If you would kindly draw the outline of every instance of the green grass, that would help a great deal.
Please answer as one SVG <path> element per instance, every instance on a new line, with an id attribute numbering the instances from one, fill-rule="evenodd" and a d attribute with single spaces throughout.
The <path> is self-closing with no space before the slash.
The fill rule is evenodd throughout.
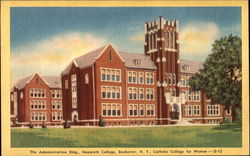
<path id="1" fill-rule="evenodd" d="M 242 129 L 240 124 L 235 123 L 233 124 L 229 124 L 217 126 L 211 126 L 171 127 L 147 127 L 125 128 L 80 128 L 62 129 L 58 128 L 38 129 L 11 129 L 11 146 L 14 147 L 241 147 L 242 138 L 241 135 Z"/>

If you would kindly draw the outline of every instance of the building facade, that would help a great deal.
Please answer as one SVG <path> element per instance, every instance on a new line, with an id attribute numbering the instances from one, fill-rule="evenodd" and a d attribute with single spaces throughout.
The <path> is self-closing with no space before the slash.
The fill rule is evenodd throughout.
<path id="1" fill-rule="evenodd" d="M 64 120 L 68 120 L 75 124 L 84 125 L 97 125 L 101 116 L 108 125 L 133 125 L 172 124 L 184 122 L 203 123 L 218 123 L 224 120 L 225 117 L 231 119 L 231 114 L 230 110 L 226 111 L 223 106 L 217 104 L 213 106 L 203 93 L 199 92 L 190 92 L 187 82 L 190 77 L 202 68 L 202 62 L 183 60 L 180 59 L 178 21 L 165 20 L 163 17 L 159 17 L 155 22 L 145 22 L 145 34 L 144 55 L 140 54 L 117 51 L 111 44 L 90 52 L 75 59 L 69 64 L 61 74 L 63 98 L 63 114 Z"/>
<path id="2" fill-rule="evenodd" d="M 48 76 L 42 76 L 37 73 L 30 76 L 24 78 L 18 81 L 12 89 L 10 94 L 11 108 L 11 126 L 17 126 L 28 125 L 31 123 L 36 126 L 37 125 L 41 125 L 44 123 L 47 125 L 61 125 L 62 119 L 62 101 L 61 82 L 60 77 Z"/>

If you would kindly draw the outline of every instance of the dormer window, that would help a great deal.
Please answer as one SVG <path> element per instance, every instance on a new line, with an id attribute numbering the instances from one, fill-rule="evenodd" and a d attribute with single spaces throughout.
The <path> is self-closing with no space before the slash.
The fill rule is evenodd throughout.
<path id="1" fill-rule="evenodd" d="M 142 60 L 140 59 L 134 59 L 134 64 L 138 66 L 141 66 L 142 64 Z"/>
<path id="2" fill-rule="evenodd" d="M 190 71 L 190 69 L 189 65 L 182 65 L 182 69 L 185 71 Z"/>

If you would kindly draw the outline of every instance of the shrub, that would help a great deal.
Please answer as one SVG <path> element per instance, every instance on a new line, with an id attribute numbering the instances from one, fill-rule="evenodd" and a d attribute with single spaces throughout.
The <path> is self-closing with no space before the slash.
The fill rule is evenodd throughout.
<path id="1" fill-rule="evenodd" d="M 30 122 L 29 127 L 30 128 L 34 128 L 34 124 L 33 126 L 32 122 Z"/>
<path id="2" fill-rule="evenodd" d="M 70 124 L 67 119 L 64 123 L 64 128 L 67 129 L 65 128 L 70 128 Z"/>
<path id="3" fill-rule="evenodd" d="M 99 126 L 106 126 L 106 124 L 101 115 L 99 118 Z"/>
<path id="4" fill-rule="evenodd" d="M 42 124 L 42 128 L 47 128 L 46 124 L 45 123 L 44 121 Z"/>

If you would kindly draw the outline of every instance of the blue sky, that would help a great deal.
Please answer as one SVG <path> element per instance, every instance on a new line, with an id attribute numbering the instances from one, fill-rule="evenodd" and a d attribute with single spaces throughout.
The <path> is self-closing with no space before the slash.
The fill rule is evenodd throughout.
<path id="1" fill-rule="evenodd" d="M 149 7 L 125 7 L 121 8 L 117 7 L 74 7 L 56 8 L 52 7 L 48 8 L 44 7 L 13 7 L 11 10 L 11 45 L 12 73 L 12 80 L 15 81 L 22 77 L 39 71 L 42 74 L 51 73 L 58 76 L 65 66 L 69 63 L 71 59 L 83 54 L 88 51 L 99 47 L 110 42 L 116 49 L 124 51 L 143 53 L 143 49 L 144 41 L 143 37 L 144 33 L 144 23 L 147 21 L 155 21 L 160 15 L 167 19 L 173 20 L 175 19 L 179 20 L 180 30 L 180 52 L 181 58 L 203 61 L 210 52 L 213 41 L 218 38 L 230 34 L 241 36 L 241 9 L 238 7 Z M 47 68 L 53 65 L 55 69 Z M 36 57 L 40 61 L 33 61 Z"/>

